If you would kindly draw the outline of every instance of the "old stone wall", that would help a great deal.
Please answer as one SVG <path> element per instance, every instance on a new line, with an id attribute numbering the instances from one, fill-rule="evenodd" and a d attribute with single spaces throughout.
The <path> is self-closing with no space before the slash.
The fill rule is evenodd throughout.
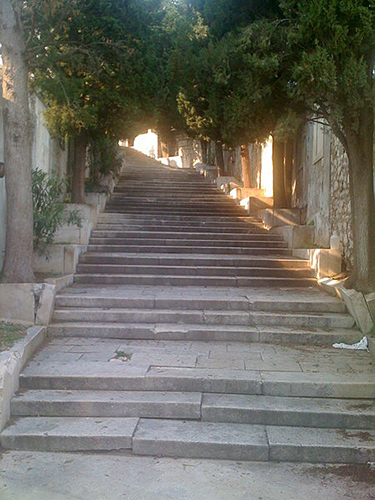
<path id="1" fill-rule="evenodd" d="M 340 238 L 342 244 L 344 265 L 350 269 L 353 261 L 353 244 L 351 214 L 351 207 L 349 189 L 349 177 L 348 158 L 339 140 L 332 134 L 331 141 L 331 170 L 330 193 L 330 226 L 332 235 L 335 231 Z"/>

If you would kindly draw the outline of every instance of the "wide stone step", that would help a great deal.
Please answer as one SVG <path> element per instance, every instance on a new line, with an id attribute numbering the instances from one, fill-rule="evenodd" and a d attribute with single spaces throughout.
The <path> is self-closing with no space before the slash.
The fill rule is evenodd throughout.
<path id="1" fill-rule="evenodd" d="M 4 430 L 0 435 L 1 446 L 6 449 L 48 451 L 103 451 L 132 449 L 132 438 L 138 422 L 138 418 L 95 418 L 41 417 L 37 416 L 19 419 Z"/>
<path id="2" fill-rule="evenodd" d="M 210 276 L 184 276 L 141 275 L 111 274 L 75 274 L 75 283 L 111 285 L 153 285 L 176 286 L 188 286 L 241 287 L 304 287 L 315 286 L 316 282 L 315 278 L 273 277 L 261 276 L 263 277 L 232 277 Z"/>
<path id="3" fill-rule="evenodd" d="M 169 234 L 174 233 L 214 233 L 225 234 L 230 233 L 238 235 L 242 234 L 243 235 L 249 234 L 256 235 L 269 235 L 266 229 L 245 223 L 240 223 L 236 226 L 221 224 L 217 224 L 205 225 L 201 223 L 194 224 L 194 223 L 179 225 L 173 222 L 165 222 L 161 220 L 157 223 L 147 222 L 142 223 L 138 222 L 112 223 L 99 223 L 96 230 L 105 232 L 107 234 L 113 232 L 121 233 L 128 232 L 139 232 L 159 233 L 161 232 Z"/>
<path id="4" fill-rule="evenodd" d="M 202 402 L 202 421 L 226 422 L 286 426 L 332 428 L 375 429 L 375 399 L 363 400 L 333 399 L 327 398 L 310 398 L 228 394 L 204 394 Z"/>
<path id="5" fill-rule="evenodd" d="M 203 235 L 199 232 L 186 232 L 158 231 L 157 233 L 154 231 L 132 231 L 128 230 L 122 231 L 94 230 L 92 233 L 92 238 L 105 238 L 108 240 L 114 240 L 147 238 L 154 239 L 157 234 L 158 239 L 176 240 L 177 239 L 202 240 L 204 235 L 204 240 L 218 240 L 223 241 L 227 240 L 232 241 L 272 241 L 283 241 L 282 237 L 266 233 L 252 233 L 250 229 L 247 233 L 238 233 L 232 232 L 224 234 L 220 232 L 208 232 Z"/>
<path id="6" fill-rule="evenodd" d="M 255 461 L 280 461 L 322 463 L 366 463 L 375 459 L 375 431 L 348 430 L 334 429 L 314 429 L 299 427 L 286 427 L 220 423 L 194 422 L 185 422 L 169 420 L 141 419 L 133 439 L 133 453 L 143 455 L 149 455 L 192 458 L 208 458 Z M 364 440 L 365 435 L 369 441 Z"/>
<path id="7" fill-rule="evenodd" d="M 130 275 L 148 275 L 179 276 L 196 276 L 241 277 L 285 277 L 296 278 L 313 277 L 313 273 L 311 269 L 303 268 L 248 267 L 217 267 L 209 266 L 205 267 L 201 266 L 186 266 L 158 265 L 154 266 L 150 265 L 137 265 L 97 264 L 87 264 L 83 263 L 78 265 L 77 270 L 77 274 L 108 274 L 119 275 L 123 274 Z"/>
<path id="8" fill-rule="evenodd" d="M 146 309 L 132 308 L 124 309 L 116 308 L 112 309 L 94 308 L 69 308 L 56 308 L 53 317 L 54 321 L 59 322 L 95 321 L 117 323 L 173 323 L 219 325 L 262 325 L 322 328 L 351 328 L 355 325 L 353 318 L 347 314 L 319 313 L 292 313 L 276 314 L 260 312 L 232 311 L 189 310 L 167 309 Z"/>
<path id="9" fill-rule="evenodd" d="M 67 322 L 54 322 L 49 325 L 48 330 L 52 335 L 62 337 L 77 337 L 117 339 L 157 340 L 185 340 L 212 341 L 237 341 L 258 342 L 260 338 L 258 329 L 247 325 L 216 325 L 169 323 L 118 323 L 83 321 L 71 321 Z M 282 336 L 287 343 L 288 335 Z M 293 343 L 298 343 L 293 335 Z M 275 336 L 275 339 L 280 335 L 278 331 Z M 303 336 L 301 335 L 299 340 L 303 341 Z M 323 341 L 327 342 L 326 334 Z M 319 334 L 315 337 L 319 340 Z"/>
<path id="10" fill-rule="evenodd" d="M 153 309 L 117 309 L 69 308 L 63 308 L 54 310 L 53 321 L 60 322 L 70 321 L 74 322 L 81 321 L 93 321 L 117 323 L 188 323 L 193 324 L 224 325 L 252 325 L 251 313 L 243 311 L 217 311 L 162 309 L 161 310 Z"/>
<path id="11" fill-rule="evenodd" d="M 191 310 L 201 309 L 205 310 L 234 311 L 281 311 L 285 313 L 291 312 L 314 313 L 345 313 L 346 311 L 344 303 L 334 298 L 328 298 L 324 303 L 317 300 L 285 300 L 281 299 L 259 300 L 245 297 L 221 296 L 216 294 L 210 298 L 204 297 L 193 297 L 186 294 L 181 297 L 173 297 L 173 294 L 149 296 L 145 296 L 144 291 L 132 291 L 123 297 L 117 292 L 110 293 L 106 290 L 102 293 L 87 289 L 82 293 L 71 288 L 67 294 L 63 292 L 56 296 L 55 307 L 80 307 L 113 308 L 164 309 Z"/>
<path id="12" fill-rule="evenodd" d="M 88 252 L 80 255 L 80 262 L 84 264 L 121 265 L 132 266 L 132 265 L 149 266 L 188 266 L 211 267 L 254 267 L 269 268 L 310 269 L 308 261 L 291 257 L 271 257 L 224 256 L 194 255 L 171 255 L 129 254 Z"/>
<path id="13" fill-rule="evenodd" d="M 188 246 L 176 245 L 172 246 L 128 244 L 126 245 L 111 245 L 103 244 L 99 245 L 90 243 L 88 247 L 89 252 L 128 253 L 178 253 L 186 254 L 189 253 L 195 254 L 226 255 L 275 255 L 279 256 L 286 255 L 291 255 L 292 251 L 288 248 L 259 246 L 250 247 L 212 246 Z"/>
<path id="14" fill-rule="evenodd" d="M 223 394 L 210 394 L 178 392 L 142 391 L 75 391 L 53 390 L 28 390 L 20 393 L 14 397 L 11 403 L 11 412 L 12 416 L 73 417 L 130 417 L 188 419 L 212 422 L 223 422 L 304 427 L 370 429 L 375 428 L 375 400 L 354 400 L 338 399 L 286 397 L 255 395 Z"/>
<path id="15" fill-rule="evenodd" d="M 210 310 L 249 311 L 249 302 L 245 297 L 235 298 L 190 298 L 188 297 L 174 298 L 172 294 L 164 298 L 161 296 L 147 298 L 144 293 L 139 295 L 134 293 L 132 297 L 122 297 L 115 293 L 108 296 L 99 294 L 99 295 L 90 294 L 88 289 L 84 294 L 78 293 L 73 293 L 57 295 L 55 303 L 55 307 L 83 307 L 87 308 L 91 307 L 114 308 L 163 309 L 184 310 L 192 310 L 201 309 Z"/>
<path id="16" fill-rule="evenodd" d="M 184 368 L 149 366 L 135 366 L 122 362 L 91 362 L 67 363 L 45 361 L 44 363 L 30 363 L 20 375 L 20 389 L 47 390 L 133 391 L 189 392 L 254 395 L 313 398 L 364 399 L 373 399 L 375 388 L 375 375 L 291 372 L 279 371 L 259 371 L 219 368 Z"/>
<path id="17" fill-rule="evenodd" d="M 159 418 L 188 419 L 201 419 L 202 393 L 133 391 L 80 391 L 30 390 L 21 393 L 12 399 L 11 406 L 11 415 L 16 416 L 69 417 L 136 417 Z"/>
<path id="18" fill-rule="evenodd" d="M 108 238 L 91 237 L 90 241 L 90 245 L 111 245 L 115 246 L 138 245 L 144 246 L 148 245 L 155 246 L 176 246 L 221 247 L 225 247 L 256 248 L 285 248 L 287 244 L 278 239 L 254 240 L 249 236 L 246 241 L 240 241 L 236 239 L 231 239 L 227 241 L 219 238 L 209 238 L 208 236 L 204 239 L 196 239 L 191 240 L 183 238 L 158 238 L 146 237 Z"/>
<path id="19" fill-rule="evenodd" d="M 356 343 L 362 338 L 361 332 L 357 330 L 334 328 L 330 329 L 276 326 L 211 325 L 197 324 L 184 324 L 162 323 L 158 324 L 142 323 L 120 323 L 114 324 L 106 322 L 72 322 L 56 322 L 49 325 L 48 329 L 51 334 L 60 337 L 78 337 L 116 339 L 157 340 L 175 340 L 220 341 L 247 342 L 279 343 L 300 345 L 321 346 L 330 345 L 336 342 Z"/>
<path id="20" fill-rule="evenodd" d="M 282 326 L 322 328 L 352 328 L 356 325 L 354 319 L 348 314 L 320 313 L 292 312 L 275 313 L 260 311 L 251 311 L 251 317 L 254 325 L 273 326 L 279 327 Z"/>
<path id="21" fill-rule="evenodd" d="M 261 224 L 261 220 L 247 215 L 234 217 L 229 215 L 213 216 L 205 216 L 191 215 L 187 216 L 175 215 L 169 213 L 162 215 L 152 213 L 150 214 L 131 214 L 131 215 L 112 212 L 107 210 L 99 216 L 99 222 L 109 222 L 120 221 L 125 222 L 129 220 L 135 222 L 140 221 L 144 222 L 145 221 L 150 222 L 155 221 L 191 223 L 199 223 L 216 224 L 227 223 L 225 224 L 234 223 L 248 223 Z"/>

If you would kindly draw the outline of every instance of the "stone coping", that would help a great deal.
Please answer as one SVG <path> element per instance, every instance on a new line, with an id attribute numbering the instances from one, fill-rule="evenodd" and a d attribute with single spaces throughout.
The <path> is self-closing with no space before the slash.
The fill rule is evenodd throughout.
<path id="1" fill-rule="evenodd" d="M 3 429 L 10 417 L 10 402 L 14 394 L 19 389 L 19 375 L 21 371 L 37 349 L 45 340 L 47 333 L 46 327 L 42 326 L 33 326 L 28 329 L 25 337 L 16 343 L 8 350 L 0 353 L 0 431 Z"/>

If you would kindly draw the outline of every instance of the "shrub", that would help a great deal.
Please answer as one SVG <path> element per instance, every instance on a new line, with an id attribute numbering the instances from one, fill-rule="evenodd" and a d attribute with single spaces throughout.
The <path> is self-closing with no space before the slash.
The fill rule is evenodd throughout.
<path id="1" fill-rule="evenodd" d="M 34 216 L 34 249 L 41 253 L 45 251 L 47 245 L 53 243 L 55 234 L 64 224 L 81 226 L 81 217 L 79 211 L 75 209 L 71 211 L 66 210 L 63 198 L 67 184 L 56 175 L 50 176 L 41 170 L 37 169 L 32 171 L 33 218 Z"/>

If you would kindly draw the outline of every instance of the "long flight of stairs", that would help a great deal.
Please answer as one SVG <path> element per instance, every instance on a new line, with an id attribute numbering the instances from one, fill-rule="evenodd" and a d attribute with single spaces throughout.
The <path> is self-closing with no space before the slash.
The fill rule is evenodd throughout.
<path id="1" fill-rule="evenodd" d="M 74 285 L 60 292 L 56 300 L 53 321 L 48 330 L 52 339 L 29 363 L 20 376 L 20 391 L 12 401 L 12 421 L 0 436 L 3 448 L 69 451 L 105 451 L 131 449 L 134 454 L 233 459 L 237 460 L 327 462 L 367 462 L 375 459 L 375 368 L 369 353 L 336 352 L 330 347 L 333 341 L 356 342 L 361 336 L 341 301 L 325 295 L 318 289 L 306 261 L 293 257 L 281 238 L 265 230 L 260 220 L 247 215 L 245 211 L 194 172 L 164 166 L 133 152 L 133 165 L 126 168 L 91 238 L 88 252 L 81 257 Z"/>

